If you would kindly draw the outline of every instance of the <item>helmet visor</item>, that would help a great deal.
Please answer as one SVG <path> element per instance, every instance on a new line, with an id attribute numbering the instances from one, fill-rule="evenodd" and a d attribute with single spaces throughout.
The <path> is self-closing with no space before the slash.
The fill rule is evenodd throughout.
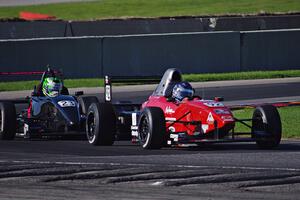
<path id="1" fill-rule="evenodd" d="M 193 97 L 194 93 L 195 92 L 191 89 L 184 89 L 182 90 L 181 91 L 181 95 L 183 98 L 188 97 Z"/>

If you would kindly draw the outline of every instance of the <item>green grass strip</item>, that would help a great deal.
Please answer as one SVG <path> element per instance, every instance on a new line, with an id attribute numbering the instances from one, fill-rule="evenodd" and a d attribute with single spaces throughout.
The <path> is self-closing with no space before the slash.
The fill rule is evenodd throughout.
<path id="1" fill-rule="evenodd" d="M 254 14 L 267 12 L 271 13 L 278 12 L 300 11 L 300 0 L 219 0 L 139 0 L 97 0 L 99 1 L 89 2 L 63 3 L 27 6 L 5 7 L 0 7 L 0 18 L 11 18 L 18 17 L 19 11 L 26 11 L 47 14 L 56 16 L 58 18 L 68 20 L 87 20 L 94 19 L 117 18 L 140 17 L 152 17 L 175 16 L 196 16 L 203 15 L 226 14 L 245 14 L 249 13 Z"/>
<path id="2" fill-rule="evenodd" d="M 279 78 L 296 77 L 300 77 L 300 70 L 286 70 L 282 71 L 264 71 L 244 72 L 222 73 L 197 74 L 184 74 L 183 79 L 190 82 L 218 81 L 225 80 L 241 80 L 254 79 Z M 4 82 L 0 82 L 0 91 L 9 91 L 28 90 L 33 89 L 34 85 L 36 85 L 40 82 L 36 80 L 37 81 L 26 81 Z M 103 79 L 93 78 L 88 79 L 66 79 L 64 83 L 66 87 L 70 88 L 85 87 L 103 87 Z M 131 83 L 124 83 L 125 84 L 143 84 L 140 82 L 133 82 Z"/>

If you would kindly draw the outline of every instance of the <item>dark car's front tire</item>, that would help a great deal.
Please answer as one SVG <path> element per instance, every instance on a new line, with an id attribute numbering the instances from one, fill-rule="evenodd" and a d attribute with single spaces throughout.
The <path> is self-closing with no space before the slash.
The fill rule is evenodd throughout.
<path id="1" fill-rule="evenodd" d="M 12 140 L 15 138 L 16 130 L 16 110 L 14 104 L 10 102 L 0 102 L 0 139 L 3 140 Z"/>
<path id="2" fill-rule="evenodd" d="M 116 129 L 116 115 L 112 105 L 109 103 L 92 103 L 89 107 L 88 109 L 86 123 L 86 130 L 87 138 L 89 143 L 95 145 L 104 145 L 108 146 L 113 144 L 115 139 Z"/>

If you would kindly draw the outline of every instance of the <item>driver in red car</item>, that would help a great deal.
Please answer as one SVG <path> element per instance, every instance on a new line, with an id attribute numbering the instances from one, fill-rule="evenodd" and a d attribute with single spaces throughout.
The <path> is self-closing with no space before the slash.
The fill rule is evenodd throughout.
<path id="1" fill-rule="evenodd" d="M 194 90 L 190 84 L 191 83 L 189 83 L 185 81 L 181 82 L 180 82 L 175 85 L 172 92 L 172 97 L 177 101 L 181 101 L 185 98 L 192 98 L 194 94 Z"/>

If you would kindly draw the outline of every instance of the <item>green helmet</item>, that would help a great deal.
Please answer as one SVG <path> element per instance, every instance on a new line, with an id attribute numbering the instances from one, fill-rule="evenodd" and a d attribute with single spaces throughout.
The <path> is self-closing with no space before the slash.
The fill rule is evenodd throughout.
<path id="1" fill-rule="evenodd" d="M 42 85 L 43 94 L 46 96 L 53 97 L 55 97 L 59 95 L 61 91 L 63 86 L 62 82 L 59 78 L 55 77 L 46 77 L 43 82 Z"/>

